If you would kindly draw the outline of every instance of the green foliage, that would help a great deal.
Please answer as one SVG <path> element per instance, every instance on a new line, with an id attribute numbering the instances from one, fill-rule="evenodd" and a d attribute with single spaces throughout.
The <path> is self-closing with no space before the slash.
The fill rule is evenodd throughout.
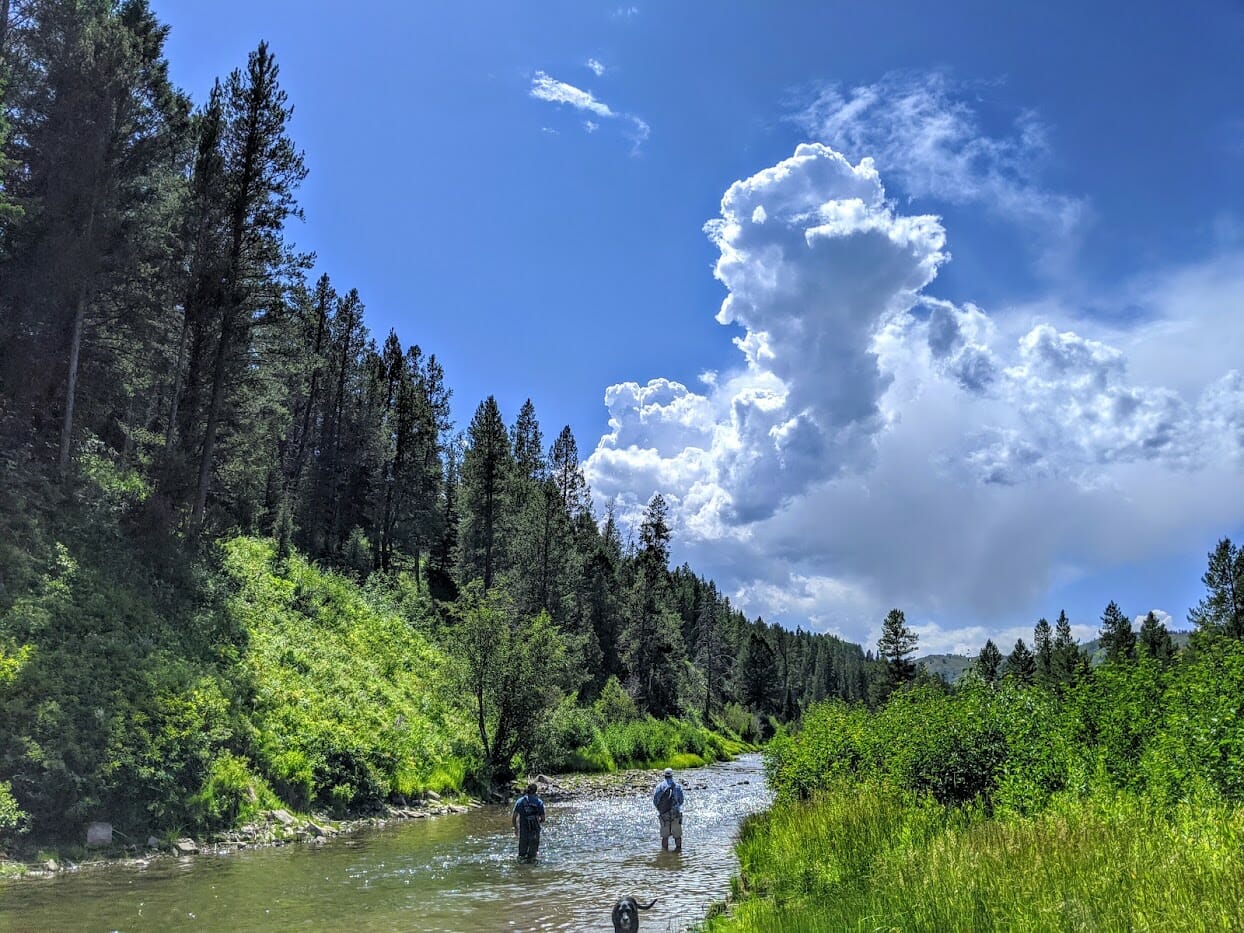
<path id="1" fill-rule="evenodd" d="M 486 783 L 496 778 L 507 779 L 513 775 L 513 759 L 521 752 L 530 757 L 540 745 L 540 736 L 546 729 L 545 716 L 555 708 L 566 692 L 576 689 L 584 677 L 574 664 L 570 641 L 545 611 L 531 618 L 519 611 L 507 592 L 498 586 L 486 593 L 480 581 L 473 581 L 462 592 L 453 612 L 455 621 L 451 634 L 457 683 L 469 699 L 477 735 L 483 755 L 481 779 Z"/>
<path id="2" fill-rule="evenodd" d="M 81 561 L 63 544 L 37 591 L 19 599 L 0 620 L 0 639 L 23 647 L 5 651 L 7 674 L 0 683 L 0 766 L 39 834 L 65 833 L 89 819 L 107 819 L 119 825 L 144 826 L 153 821 L 188 820 L 186 798 L 198 787 L 204 768 L 232 730 L 230 707 L 231 682 L 217 675 L 214 664 L 186 656 L 197 629 L 190 612 L 180 629 L 165 622 L 164 607 L 139 567 L 125 563 L 139 555 L 85 551 Z"/>
<path id="3" fill-rule="evenodd" d="M 277 799 L 265 782 L 252 773 L 248 760 L 225 751 L 212 761 L 200 790 L 189 798 L 189 806 L 201 825 L 230 825 L 253 819 L 263 810 L 272 808 L 278 804 Z"/>
<path id="4" fill-rule="evenodd" d="M 16 800 L 13 796 L 9 782 L 0 780 L 0 840 L 19 835 L 26 830 L 28 822 L 28 816 L 18 805 Z"/>
<path id="5" fill-rule="evenodd" d="M 606 682 L 593 706 L 595 712 L 601 723 L 625 723 L 638 719 L 640 714 L 633 698 L 625 690 L 615 676 L 611 676 Z"/>
<path id="6" fill-rule="evenodd" d="M 607 724 L 602 731 L 603 743 L 619 768 L 639 768 L 665 765 L 684 768 L 696 766 L 730 757 L 743 749 L 742 743 L 735 742 L 692 721 L 647 717 L 632 722 Z"/>
<path id="7" fill-rule="evenodd" d="M 762 728 L 759 715 L 738 702 L 726 704 L 720 711 L 717 719 L 724 731 L 747 743 L 757 743 L 761 741 Z"/>
<path id="8" fill-rule="evenodd" d="M 355 584 L 342 576 L 318 570 L 296 554 L 278 566 L 275 545 L 266 539 L 238 538 L 223 545 L 223 568 L 232 590 L 225 606 L 244 633 L 247 649 L 238 666 L 253 694 L 249 722 L 254 734 L 254 768 L 297 808 L 319 804 L 339 811 L 376 805 L 392 793 L 411 793 L 444 781 L 450 760 L 470 753 L 460 736 L 469 728 L 464 713 L 449 700 L 451 673 L 443 654 L 415 631 L 405 619 L 371 603 Z"/>

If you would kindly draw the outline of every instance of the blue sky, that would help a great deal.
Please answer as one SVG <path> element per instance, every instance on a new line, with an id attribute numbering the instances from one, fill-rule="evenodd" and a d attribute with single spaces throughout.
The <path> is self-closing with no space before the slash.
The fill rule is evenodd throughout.
<path id="1" fill-rule="evenodd" d="M 495 393 L 508 419 L 530 395 L 548 437 L 572 426 L 599 504 L 614 496 L 625 513 L 660 489 L 674 504 L 675 557 L 714 577 L 747 612 L 873 644 L 886 609 L 903 607 L 927 650 L 977 650 L 987 635 L 1007 647 L 1064 607 L 1087 639 L 1110 598 L 1134 615 L 1160 609 L 1180 627 L 1216 538 L 1244 533 L 1244 78 L 1244 8 L 1238 2 L 1138 3 L 451 3 L 183 2 L 156 0 L 152 6 L 173 29 L 168 48 L 175 80 L 198 100 L 263 37 L 271 44 L 296 111 L 292 131 L 312 170 L 300 197 L 308 219 L 290 232 L 341 288 L 358 287 L 377 336 L 391 328 L 443 360 L 461 426 L 484 396 Z"/>

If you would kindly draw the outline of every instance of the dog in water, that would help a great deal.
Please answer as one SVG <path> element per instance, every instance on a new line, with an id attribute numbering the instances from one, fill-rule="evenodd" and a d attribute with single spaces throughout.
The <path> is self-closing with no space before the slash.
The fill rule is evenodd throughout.
<path id="1" fill-rule="evenodd" d="M 612 910 L 612 920 L 615 933 L 636 933 L 639 927 L 639 911 L 649 909 L 655 904 L 657 899 L 653 898 L 648 904 L 642 904 L 634 897 L 629 894 L 618 899 Z"/>

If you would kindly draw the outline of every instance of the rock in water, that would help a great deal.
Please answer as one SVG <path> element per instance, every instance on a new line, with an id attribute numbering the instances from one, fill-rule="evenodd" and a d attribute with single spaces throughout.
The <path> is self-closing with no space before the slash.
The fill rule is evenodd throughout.
<path id="1" fill-rule="evenodd" d="M 178 855 L 195 855 L 199 853 L 199 848 L 197 844 L 193 839 L 187 838 L 183 838 L 177 840 L 174 844 L 174 849 Z"/>

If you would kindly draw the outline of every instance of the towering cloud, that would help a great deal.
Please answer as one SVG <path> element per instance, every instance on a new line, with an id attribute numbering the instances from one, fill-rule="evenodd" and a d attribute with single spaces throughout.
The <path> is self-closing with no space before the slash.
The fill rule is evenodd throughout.
<path id="1" fill-rule="evenodd" d="M 740 327 L 738 364 L 692 388 L 667 379 L 617 384 L 605 391 L 611 426 L 586 464 L 595 491 L 633 513 L 657 490 L 671 502 L 679 554 L 720 582 L 746 610 L 871 641 L 886 609 L 900 604 L 926 636 L 925 648 L 979 647 L 980 633 L 1030 627 L 1037 598 L 1054 582 L 1175 547 L 1197 547 L 1244 517 L 1244 497 L 1220 495 L 1244 480 L 1244 381 L 1238 372 L 1179 373 L 1180 389 L 1162 385 L 1162 355 L 1150 349 L 1155 340 L 1172 359 L 1221 359 L 1204 327 L 1178 327 L 1179 297 L 1156 287 L 1147 323 L 1115 337 L 1016 315 L 993 316 L 973 304 L 956 305 L 924 293 L 948 258 L 939 218 L 899 213 L 869 158 L 854 164 L 828 145 L 799 145 L 792 157 L 730 186 L 706 232 L 721 252 L 714 273 L 727 291 L 716 320 Z M 1239 276 L 1215 285 L 1217 295 L 1244 297 L 1244 262 Z M 1130 371 L 1128 351 L 1147 361 L 1139 378 Z"/>

